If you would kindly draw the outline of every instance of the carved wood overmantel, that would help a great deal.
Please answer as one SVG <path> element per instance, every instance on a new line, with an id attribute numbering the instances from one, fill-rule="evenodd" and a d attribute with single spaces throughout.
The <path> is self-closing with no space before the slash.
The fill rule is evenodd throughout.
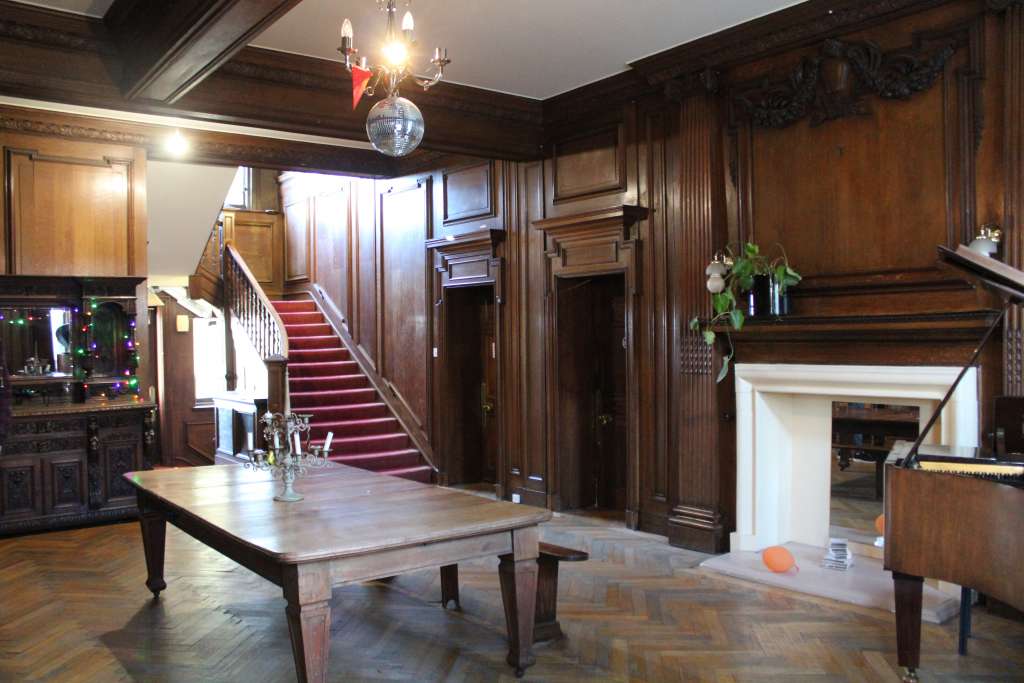
<path id="1" fill-rule="evenodd" d="M 435 275 L 435 303 L 440 306 L 446 288 L 456 286 L 470 286 L 486 284 L 494 284 L 496 303 L 502 304 L 502 260 L 498 255 L 498 246 L 504 238 L 504 230 L 484 229 L 455 236 L 426 240 L 426 248 L 432 252 Z"/>

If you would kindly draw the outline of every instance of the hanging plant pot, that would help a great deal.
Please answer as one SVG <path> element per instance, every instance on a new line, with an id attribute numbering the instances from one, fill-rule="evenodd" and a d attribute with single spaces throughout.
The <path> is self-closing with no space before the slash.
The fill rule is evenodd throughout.
<path id="1" fill-rule="evenodd" d="M 750 289 L 747 293 L 747 317 L 761 317 L 773 314 L 772 306 L 773 290 L 771 277 L 767 275 L 755 275 Z"/>

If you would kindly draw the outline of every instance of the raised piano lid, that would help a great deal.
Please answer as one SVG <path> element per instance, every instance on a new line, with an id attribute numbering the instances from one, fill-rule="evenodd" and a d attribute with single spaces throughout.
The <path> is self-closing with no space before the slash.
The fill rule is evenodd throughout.
<path id="1" fill-rule="evenodd" d="M 921 457 L 933 456 L 952 458 L 982 458 L 981 450 L 976 447 L 935 445 L 922 444 L 918 450 Z M 894 443 L 886 460 L 886 464 L 894 464 L 907 456 L 913 445 L 912 441 L 899 440 Z"/>

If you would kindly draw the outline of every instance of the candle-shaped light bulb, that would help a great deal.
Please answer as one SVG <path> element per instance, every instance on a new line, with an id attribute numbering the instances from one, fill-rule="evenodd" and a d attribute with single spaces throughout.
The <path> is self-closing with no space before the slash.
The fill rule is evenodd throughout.
<path id="1" fill-rule="evenodd" d="M 333 437 L 333 432 L 328 432 L 323 447 L 323 451 L 329 451 L 330 447 Z"/>
<path id="2" fill-rule="evenodd" d="M 254 436 L 253 432 L 247 432 L 247 450 L 251 453 L 254 449 Z"/>
<path id="3" fill-rule="evenodd" d="M 275 450 L 279 450 L 281 448 L 280 441 L 280 432 L 275 430 L 274 435 L 274 446 Z"/>
<path id="4" fill-rule="evenodd" d="M 403 17 L 401 28 L 406 37 L 411 39 L 411 35 L 414 29 L 414 20 L 411 11 L 407 11 Z"/>
<path id="5" fill-rule="evenodd" d="M 301 447 L 300 438 L 298 432 L 293 432 L 293 441 L 294 451 L 293 455 L 298 456 L 301 452 Z"/>
<path id="6" fill-rule="evenodd" d="M 344 39 L 352 40 L 353 36 L 353 27 L 351 22 L 347 17 L 343 22 L 341 29 L 341 38 Z"/>

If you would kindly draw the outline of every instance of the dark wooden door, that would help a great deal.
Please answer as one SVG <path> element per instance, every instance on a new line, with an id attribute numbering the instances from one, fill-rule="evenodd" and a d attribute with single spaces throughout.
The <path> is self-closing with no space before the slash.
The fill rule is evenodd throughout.
<path id="1" fill-rule="evenodd" d="M 600 347 L 599 360 L 596 370 L 597 398 L 593 429 L 596 507 L 612 509 L 624 509 L 626 505 L 627 484 L 626 453 L 627 420 L 626 409 L 625 303 L 620 279 L 610 279 L 600 284 L 603 291 L 595 292 L 593 320 L 600 325 L 594 332 Z"/>
<path id="2" fill-rule="evenodd" d="M 560 504 L 563 509 L 601 508 L 608 509 L 624 509 L 627 501 L 627 420 L 624 280 L 620 274 L 599 277 L 566 279 L 560 282 L 558 292 L 558 409 L 559 431 L 558 456 Z"/>
<path id="3" fill-rule="evenodd" d="M 442 398 L 443 421 L 447 430 L 447 451 L 444 456 L 446 473 L 450 484 L 489 482 L 496 483 L 499 437 L 499 396 L 494 294 L 491 285 L 451 289 L 445 293 L 447 392 Z"/>
<path id="4" fill-rule="evenodd" d="M 479 350 L 481 374 L 480 389 L 480 409 L 479 413 L 481 440 L 479 454 L 482 472 L 482 480 L 491 483 L 496 482 L 497 467 L 496 458 L 499 441 L 499 425 L 497 341 L 496 336 L 493 289 L 489 287 L 481 287 L 477 293 L 477 307 L 479 331 Z"/>

